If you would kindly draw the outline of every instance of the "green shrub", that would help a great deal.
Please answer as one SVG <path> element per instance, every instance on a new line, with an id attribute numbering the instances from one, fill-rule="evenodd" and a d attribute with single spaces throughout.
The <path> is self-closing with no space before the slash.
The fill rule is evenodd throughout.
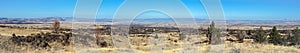
<path id="1" fill-rule="evenodd" d="M 275 45 L 282 44 L 284 41 L 281 37 L 278 31 L 277 30 L 276 26 L 274 26 L 271 33 L 270 32 L 269 42 L 275 44 Z"/>
<path id="2" fill-rule="evenodd" d="M 298 28 L 297 26 L 297 28 L 293 30 L 294 37 L 293 35 L 291 38 L 291 42 L 297 44 L 295 45 L 300 45 L 300 32 Z"/>
<path id="3" fill-rule="evenodd" d="M 221 34 L 219 29 L 215 28 L 215 24 L 212 20 L 211 26 L 210 24 L 210 27 L 208 27 L 208 31 L 206 35 L 209 40 L 210 45 L 211 44 L 215 44 L 213 45 L 217 44 L 220 44 L 221 42 L 220 43 L 221 39 L 220 41 Z"/>
<path id="4" fill-rule="evenodd" d="M 265 42 L 267 37 L 267 34 L 266 36 L 265 32 L 261 26 L 259 29 L 253 37 L 254 42 L 261 43 Z"/>

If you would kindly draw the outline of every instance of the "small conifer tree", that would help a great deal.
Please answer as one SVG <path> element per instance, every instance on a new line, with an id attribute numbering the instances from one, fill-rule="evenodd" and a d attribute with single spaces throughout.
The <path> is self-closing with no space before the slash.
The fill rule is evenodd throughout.
<path id="1" fill-rule="evenodd" d="M 278 31 L 277 30 L 276 26 L 274 26 L 271 33 L 270 32 L 269 42 L 275 44 L 276 45 L 284 43 L 283 42 L 283 40 L 280 35 Z"/>
<path id="2" fill-rule="evenodd" d="M 265 42 L 267 37 L 267 36 L 264 31 L 262 27 L 259 28 L 259 29 L 253 37 L 254 42 L 261 43 Z"/>
<path id="3" fill-rule="evenodd" d="M 295 28 L 293 34 L 295 35 L 291 38 L 292 40 L 290 41 L 296 44 L 296 45 L 300 45 L 300 32 L 298 28 L 297 26 L 296 29 Z"/>
<path id="4" fill-rule="evenodd" d="M 220 30 L 219 31 L 216 27 L 215 29 L 215 24 L 213 20 L 211 24 L 209 28 L 208 26 L 207 38 L 209 39 L 209 43 L 212 44 L 219 44 L 221 40 L 220 39 L 221 35 Z"/>

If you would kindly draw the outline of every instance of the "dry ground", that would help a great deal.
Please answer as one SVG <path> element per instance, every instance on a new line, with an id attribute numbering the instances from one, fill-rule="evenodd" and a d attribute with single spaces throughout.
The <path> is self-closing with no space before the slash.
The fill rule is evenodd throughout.
<path id="1" fill-rule="evenodd" d="M 54 48 L 46 49 L 36 49 L 28 47 L 15 47 L 22 50 L 18 51 L 18 52 L 23 53 L 39 53 L 43 52 L 56 53 L 84 53 L 88 52 L 93 53 L 108 53 L 127 52 L 148 53 L 163 53 L 161 52 L 168 53 L 183 53 L 181 52 L 189 53 L 194 52 L 199 53 L 203 53 L 216 52 L 221 51 L 225 53 L 300 53 L 300 49 L 295 46 L 284 46 L 268 44 L 260 44 L 252 43 L 254 42 L 250 39 L 245 39 L 245 42 L 241 43 L 232 42 L 226 41 L 225 44 L 217 45 L 210 45 L 206 43 L 197 43 L 206 40 L 206 38 L 203 34 L 199 36 L 197 35 L 193 35 L 187 36 L 182 39 L 178 37 L 181 36 L 177 33 L 170 32 L 172 33 L 166 33 L 144 34 L 132 34 L 127 36 L 129 37 L 123 36 L 114 36 L 119 38 L 109 38 L 112 36 L 108 35 L 104 36 L 106 39 L 106 41 L 110 41 L 112 45 L 112 43 L 116 43 L 109 47 L 105 47 L 105 48 L 97 46 L 95 43 L 95 39 L 94 38 L 93 33 L 73 33 L 76 34 L 82 34 L 80 35 L 72 37 L 75 38 L 75 39 L 71 45 L 72 46 L 65 46 L 57 45 L 54 42 L 50 45 L 55 45 L 57 46 L 54 47 L 62 47 L 59 49 L 52 49 Z M 42 32 L 50 32 L 51 30 L 26 29 L 24 29 L 2 28 L 0 28 L 0 46 L 1 50 L 0 51 L 1 52 L 12 52 L 13 49 L 6 50 L 2 48 L 3 44 L 5 46 L 14 46 L 12 45 L 5 45 L 7 40 L 10 38 L 12 33 L 14 33 L 17 35 L 23 35 L 25 36 L 31 34 Z M 128 48 L 132 48 L 130 49 L 118 49 L 117 46 L 119 47 Z M 82 31 L 85 32 L 93 32 L 91 31 Z M 40 25 L 34 25 L 37 26 L 42 26 Z"/>

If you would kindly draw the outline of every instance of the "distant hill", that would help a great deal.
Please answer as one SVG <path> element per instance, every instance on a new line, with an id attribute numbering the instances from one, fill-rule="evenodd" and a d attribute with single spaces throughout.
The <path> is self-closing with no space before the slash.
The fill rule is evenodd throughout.
<path id="1" fill-rule="evenodd" d="M 53 22 L 54 19 L 58 19 L 62 22 L 71 22 L 73 21 L 73 17 L 48 17 L 44 18 L 0 18 L 0 24 L 33 24 L 48 23 Z M 300 26 L 300 20 L 226 20 L 226 23 L 229 24 L 238 25 L 236 24 L 241 25 L 239 24 L 243 25 L 247 25 L 251 24 L 249 25 L 256 24 L 299 24 Z M 141 18 L 143 19 L 139 18 L 138 19 L 134 19 L 133 22 L 138 23 L 163 23 L 161 22 L 166 23 L 174 23 L 173 19 L 169 18 Z M 83 22 L 89 22 L 93 21 L 100 22 L 112 22 L 113 20 L 110 18 L 99 18 L 95 20 L 94 20 L 75 19 L 75 20 L 79 20 Z M 197 23 L 202 24 L 208 23 L 208 25 L 210 20 L 206 19 L 195 19 Z M 179 18 L 179 20 L 182 20 L 186 22 L 184 23 L 189 23 L 191 22 L 190 20 L 192 19 L 186 18 Z M 129 21 L 131 19 L 118 19 L 114 20 L 114 21 L 119 22 L 125 21 Z M 119 21 L 116 21 L 117 20 Z"/>
<path id="2" fill-rule="evenodd" d="M 0 18 L 0 24 L 35 24 L 44 23 L 51 22 L 55 19 L 59 19 L 61 21 L 65 21 L 68 19 L 57 17 L 49 17 L 45 18 Z"/>

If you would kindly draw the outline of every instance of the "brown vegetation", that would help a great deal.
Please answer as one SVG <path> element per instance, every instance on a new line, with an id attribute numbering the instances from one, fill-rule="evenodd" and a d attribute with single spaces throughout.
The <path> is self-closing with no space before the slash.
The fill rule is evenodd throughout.
<path id="1" fill-rule="evenodd" d="M 95 36 L 96 40 L 96 44 L 102 47 L 107 47 L 108 46 L 107 42 L 102 39 L 102 36 L 100 27 L 97 25 L 96 24 Z"/>
<path id="2" fill-rule="evenodd" d="M 60 23 L 58 19 L 55 19 L 53 24 L 53 28 L 54 32 L 59 32 L 60 27 Z"/>

